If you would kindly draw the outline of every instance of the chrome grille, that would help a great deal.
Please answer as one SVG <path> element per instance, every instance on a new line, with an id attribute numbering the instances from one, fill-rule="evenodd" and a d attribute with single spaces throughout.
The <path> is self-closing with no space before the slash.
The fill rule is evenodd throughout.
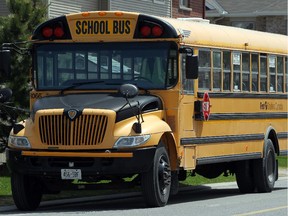
<path id="1" fill-rule="evenodd" d="M 39 129 L 41 141 L 44 144 L 51 146 L 57 146 L 61 145 L 66 146 L 94 145 L 97 145 L 102 143 L 105 136 L 108 121 L 108 117 L 104 115 L 86 115 L 84 114 L 79 116 L 79 117 L 72 121 L 68 119 L 65 115 L 44 115 L 39 117 Z"/>

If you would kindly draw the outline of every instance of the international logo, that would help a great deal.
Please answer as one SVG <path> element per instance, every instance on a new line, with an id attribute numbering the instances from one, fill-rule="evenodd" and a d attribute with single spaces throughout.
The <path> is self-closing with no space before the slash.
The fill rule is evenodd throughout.
<path id="1" fill-rule="evenodd" d="M 71 109 L 67 110 L 64 112 L 67 117 L 72 121 L 76 119 L 82 112 L 76 109 Z"/>

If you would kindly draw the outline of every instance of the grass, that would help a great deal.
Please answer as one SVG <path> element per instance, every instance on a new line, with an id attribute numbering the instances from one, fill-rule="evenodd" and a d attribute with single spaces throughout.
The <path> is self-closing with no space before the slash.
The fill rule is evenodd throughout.
<path id="1" fill-rule="evenodd" d="M 14 201 L 13 203 L 10 181 L 10 178 L 8 170 L 4 167 L 0 168 L 0 206 L 9 205 L 13 205 Z M 91 196 L 107 194 L 114 194 L 120 191 L 111 190 L 99 191 L 91 190 L 93 191 L 82 190 L 84 191 L 64 191 L 59 194 L 55 195 L 44 195 L 43 200 L 50 200 L 68 198 L 80 197 L 87 196 Z M 216 178 L 212 179 L 208 179 L 198 175 L 195 176 L 190 176 L 184 181 L 180 181 L 181 185 L 185 186 L 186 185 L 200 185 L 213 183 L 226 182 L 231 182 L 236 181 L 236 179 L 235 175 L 224 176 L 222 175 Z M 288 169 L 288 157 L 286 156 L 280 156 L 282 157 L 278 157 L 278 164 L 280 168 L 284 168 Z"/>

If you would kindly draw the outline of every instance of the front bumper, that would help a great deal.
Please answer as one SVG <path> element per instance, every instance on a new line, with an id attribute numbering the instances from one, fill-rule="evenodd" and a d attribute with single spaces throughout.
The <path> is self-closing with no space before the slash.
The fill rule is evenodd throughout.
<path id="1" fill-rule="evenodd" d="M 156 148 L 157 147 L 151 147 L 149 148 L 137 149 L 127 152 L 119 151 L 106 153 L 108 152 L 55 152 L 49 151 L 45 152 L 15 150 L 10 148 L 6 149 L 7 164 L 10 171 L 24 174 L 40 176 L 58 177 L 61 176 L 61 169 L 67 169 L 71 168 L 76 169 L 81 169 L 83 177 L 96 177 L 100 175 L 112 175 L 133 174 L 147 172 L 152 164 Z"/>

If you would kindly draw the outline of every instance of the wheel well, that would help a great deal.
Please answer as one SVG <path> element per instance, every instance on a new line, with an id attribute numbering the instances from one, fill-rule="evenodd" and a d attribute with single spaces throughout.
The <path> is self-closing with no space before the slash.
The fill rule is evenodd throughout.
<path id="1" fill-rule="evenodd" d="M 279 145 L 277 135 L 275 130 L 273 129 L 271 129 L 268 134 L 267 139 L 270 139 L 272 141 L 275 151 L 277 154 L 278 156 L 280 152 L 279 149 Z"/>
<path id="2" fill-rule="evenodd" d="M 167 132 L 163 134 L 161 138 L 161 141 L 165 146 L 167 150 L 169 156 L 171 168 L 172 171 L 174 171 L 178 169 L 178 160 L 176 147 L 174 138 L 172 134 Z"/>

